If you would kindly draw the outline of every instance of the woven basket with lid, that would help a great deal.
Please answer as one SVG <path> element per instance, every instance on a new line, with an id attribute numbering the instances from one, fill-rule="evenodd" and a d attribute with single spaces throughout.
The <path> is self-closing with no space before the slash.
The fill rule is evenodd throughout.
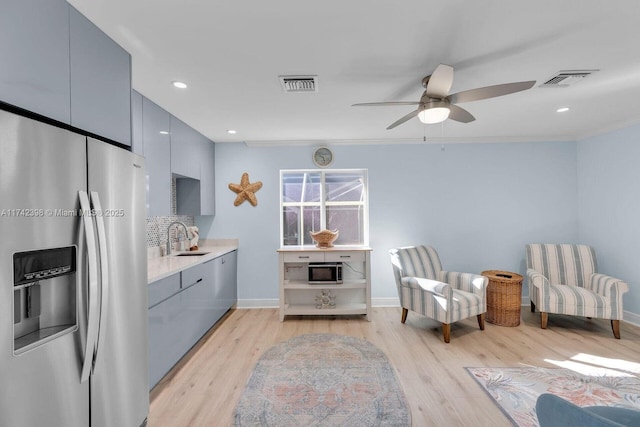
<path id="1" fill-rule="evenodd" d="M 488 270 L 480 273 L 489 279 L 489 283 L 487 289 L 487 322 L 502 326 L 507 326 L 511 327 L 520 325 L 522 294 L 522 286 L 523 276 L 512 272 L 497 270 Z"/>

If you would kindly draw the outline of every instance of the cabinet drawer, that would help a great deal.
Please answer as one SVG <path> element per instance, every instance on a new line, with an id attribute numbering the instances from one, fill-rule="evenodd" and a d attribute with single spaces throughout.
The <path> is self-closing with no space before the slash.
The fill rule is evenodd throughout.
<path id="1" fill-rule="evenodd" d="M 361 251 L 346 251 L 342 252 L 325 252 L 325 261 L 330 262 L 364 262 L 365 258 L 365 253 Z"/>
<path id="2" fill-rule="evenodd" d="M 182 271 L 182 289 L 185 289 L 195 284 L 203 281 L 206 275 L 206 271 L 208 264 L 199 264 L 192 267 Z"/>
<path id="3" fill-rule="evenodd" d="M 148 307 L 152 307 L 171 296 L 180 291 L 180 274 L 176 274 L 154 282 L 148 285 Z"/>
<path id="4" fill-rule="evenodd" d="M 325 262 L 325 257 L 323 252 L 288 252 L 284 254 L 284 262 Z"/>

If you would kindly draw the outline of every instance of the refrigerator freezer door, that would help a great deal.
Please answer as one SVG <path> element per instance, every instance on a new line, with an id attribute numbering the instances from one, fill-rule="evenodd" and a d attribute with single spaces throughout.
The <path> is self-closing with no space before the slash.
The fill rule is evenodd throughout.
<path id="1" fill-rule="evenodd" d="M 145 172 L 143 158 L 126 151 L 88 138 L 89 191 L 98 193 L 102 212 L 95 212 L 104 220 L 107 254 L 101 253 L 100 257 L 108 257 L 108 289 L 106 313 L 102 313 L 97 350 L 91 383 L 91 427 L 138 426 L 144 424 L 149 408 L 147 350 L 148 331 L 147 302 Z"/>
<path id="2" fill-rule="evenodd" d="M 86 268 L 84 260 L 85 246 L 81 241 L 80 218 L 76 215 L 79 207 L 78 190 L 86 190 L 86 138 L 69 132 L 0 110 L 0 380 L 0 426 L 69 426 L 86 427 L 89 423 L 89 383 L 80 384 L 80 369 L 82 357 L 82 311 L 74 307 L 80 297 L 86 276 Z M 17 252 L 76 246 L 77 262 L 76 273 L 39 282 L 39 312 L 33 313 L 33 317 L 24 312 L 13 284 L 13 254 Z M 72 322 L 67 332 L 39 345 L 36 341 L 31 348 L 19 354 L 14 354 L 14 329 L 27 322 L 29 327 L 43 330 L 58 322 Z M 61 320 L 56 314 L 62 305 L 67 305 L 68 320 Z"/>

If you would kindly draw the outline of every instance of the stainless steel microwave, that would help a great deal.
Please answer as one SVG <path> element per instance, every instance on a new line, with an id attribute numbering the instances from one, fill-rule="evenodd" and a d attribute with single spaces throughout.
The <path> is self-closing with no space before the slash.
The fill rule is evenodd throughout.
<path id="1" fill-rule="evenodd" d="M 328 263 L 309 263 L 308 270 L 308 284 L 339 284 L 343 283 L 342 276 L 342 262 L 330 262 Z"/>

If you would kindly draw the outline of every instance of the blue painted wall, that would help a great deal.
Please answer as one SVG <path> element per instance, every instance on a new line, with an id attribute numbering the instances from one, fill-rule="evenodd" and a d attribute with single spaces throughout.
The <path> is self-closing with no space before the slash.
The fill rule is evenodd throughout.
<path id="1" fill-rule="evenodd" d="M 431 244 L 438 250 L 445 269 L 474 272 L 490 269 L 500 269 L 524 273 L 524 244 L 531 242 L 561 241 L 574 242 L 578 238 L 576 142 L 531 143 L 449 144 L 443 147 L 433 144 L 331 146 L 336 156 L 332 168 L 367 168 L 369 172 L 370 222 L 370 238 L 372 249 L 372 295 L 374 299 L 398 297 L 387 252 L 392 247 L 415 244 Z M 279 169 L 314 168 L 311 157 L 314 146 L 258 147 L 221 143 L 216 145 L 216 216 L 196 218 L 202 236 L 213 238 L 238 238 L 240 243 L 238 281 L 240 300 L 278 299 L 277 250 L 279 246 Z M 232 205 L 236 195 L 226 187 L 231 183 L 239 183 L 243 172 L 248 172 L 251 182 L 261 180 L 264 187 L 257 193 L 258 207 L 253 207 L 246 202 L 237 208 Z"/>
<path id="2" fill-rule="evenodd" d="M 578 173 L 578 227 L 580 240 L 596 249 L 600 271 L 629 282 L 630 292 L 624 295 L 624 307 L 625 311 L 640 315 L 640 291 L 637 284 L 640 279 L 640 184 L 640 125 L 631 127 L 580 141 L 577 145 Z"/>

